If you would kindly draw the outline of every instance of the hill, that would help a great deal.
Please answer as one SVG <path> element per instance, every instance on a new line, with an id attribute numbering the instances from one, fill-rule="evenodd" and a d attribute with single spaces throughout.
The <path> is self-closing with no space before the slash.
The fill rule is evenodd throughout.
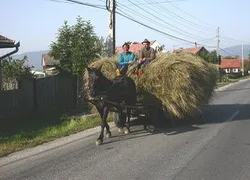
<path id="1" fill-rule="evenodd" d="M 242 45 L 236 45 L 238 46 L 234 46 L 226 48 L 221 49 L 220 54 L 223 56 L 237 56 L 241 57 L 242 55 Z M 250 45 L 244 45 L 243 48 L 243 54 L 244 58 L 248 58 L 248 56 L 250 53 Z"/>
<path id="2" fill-rule="evenodd" d="M 37 70 L 42 70 L 41 60 L 42 58 L 42 54 L 48 53 L 50 51 L 48 50 L 45 50 L 41 51 L 27 52 L 25 53 L 13 55 L 13 58 L 17 59 L 21 59 L 26 55 L 28 58 L 28 63 L 26 63 L 30 66 L 34 66 L 34 69 Z"/>

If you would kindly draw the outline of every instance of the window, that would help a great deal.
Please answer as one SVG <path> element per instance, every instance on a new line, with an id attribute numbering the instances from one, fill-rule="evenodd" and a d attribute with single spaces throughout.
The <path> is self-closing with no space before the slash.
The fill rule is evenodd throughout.
<path id="1" fill-rule="evenodd" d="M 238 68 L 233 68 L 233 72 L 236 73 L 238 72 Z"/>

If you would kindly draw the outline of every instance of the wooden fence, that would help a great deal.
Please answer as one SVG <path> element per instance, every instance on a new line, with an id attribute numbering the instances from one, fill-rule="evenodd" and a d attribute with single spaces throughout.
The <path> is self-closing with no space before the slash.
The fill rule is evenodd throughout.
<path id="1" fill-rule="evenodd" d="M 19 89 L 7 91 L 0 91 L 0 118 L 16 117 L 28 115 L 36 113 L 48 113 L 56 111 L 61 111 L 75 109 L 76 107 L 76 77 L 68 75 L 63 75 L 59 74 L 59 75 L 38 79 L 22 79 L 19 83 Z"/>

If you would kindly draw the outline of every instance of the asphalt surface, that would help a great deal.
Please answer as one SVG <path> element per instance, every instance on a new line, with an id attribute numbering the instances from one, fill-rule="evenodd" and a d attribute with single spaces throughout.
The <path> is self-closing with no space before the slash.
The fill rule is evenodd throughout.
<path id="1" fill-rule="evenodd" d="M 109 139 L 105 139 L 103 145 L 96 147 L 95 141 L 98 136 L 99 128 L 96 128 L 63 138 L 57 140 L 40 146 L 15 153 L 0 159 L 0 180 L 37 180 L 66 179 L 93 180 L 97 179 L 110 180 L 166 180 L 171 179 L 182 180 L 221 179 L 234 180 L 250 180 L 250 174 L 248 172 L 250 168 L 250 142 L 249 138 L 250 134 L 250 95 L 250 81 L 246 80 L 230 86 L 224 87 L 217 91 L 211 100 L 210 104 L 202 107 L 206 121 L 202 123 L 185 125 L 174 128 L 157 129 L 154 133 L 147 132 L 143 130 L 143 126 L 137 125 L 132 126 L 132 133 L 128 135 L 119 134 L 116 128 L 112 128 L 113 137 Z"/>

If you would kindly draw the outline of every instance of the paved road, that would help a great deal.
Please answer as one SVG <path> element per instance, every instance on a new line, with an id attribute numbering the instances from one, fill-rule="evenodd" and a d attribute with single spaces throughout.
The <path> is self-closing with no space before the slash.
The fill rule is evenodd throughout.
<path id="1" fill-rule="evenodd" d="M 133 134 L 127 135 L 121 135 L 116 133 L 116 129 L 112 129 L 114 137 L 110 139 L 105 139 L 105 144 L 96 148 L 94 144 L 97 134 L 91 135 L 90 131 L 85 132 L 58 140 L 44 145 L 21 152 L 13 154 L 5 158 L 0 158 L 0 180 L 20 180 L 45 180 L 58 179 L 62 180 L 66 179 L 93 180 L 97 179 L 110 180 L 155 180 L 178 179 L 184 180 L 209 179 L 246 180 L 250 179 L 250 173 L 247 172 L 250 168 L 250 130 L 250 95 L 250 81 L 245 81 L 216 92 L 209 105 L 202 107 L 208 122 L 202 124 L 181 126 L 174 129 L 166 129 L 158 130 L 153 134 L 144 131 L 142 126 L 137 125 L 132 127 Z"/>

